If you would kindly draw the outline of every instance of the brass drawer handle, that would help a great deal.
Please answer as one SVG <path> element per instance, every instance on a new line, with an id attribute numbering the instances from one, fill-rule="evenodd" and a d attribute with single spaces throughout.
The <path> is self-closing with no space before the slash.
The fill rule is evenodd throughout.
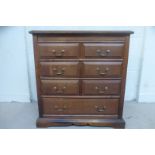
<path id="1" fill-rule="evenodd" d="M 95 106 L 97 112 L 104 112 L 106 110 L 106 106 L 98 107 L 100 106 Z"/>
<path id="2" fill-rule="evenodd" d="M 57 72 L 56 75 L 63 75 L 64 73 L 60 71 L 61 72 Z"/>
<path id="3" fill-rule="evenodd" d="M 99 49 L 97 50 L 96 51 L 97 55 L 102 56 L 108 56 L 111 51 L 112 50 L 106 49 L 108 50 L 103 51 Z"/>
<path id="4" fill-rule="evenodd" d="M 54 109 L 58 111 L 59 112 L 61 112 L 67 109 L 68 108 L 64 105 L 63 107 L 60 107 L 56 105 L 55 107 L 54 105 Z"/>
<path id="5" fill-rule="evenodd" d="M 107 74 L 109 70 L 109 69 L 110 68 L 106 67 L 104 72 L 101 71 L 99 67 L 97 67 L 96 70 L 98 75 L 102 75 L 102 76 Z"/>
<path id="6" fill-rule="evenodd" d="M 57 53 L 55 49 L 52 50 L 54 56 L 56 57 L 60 57 L 64 56 L 65 50 L 63 48 L 60 52 L 59 50 Z"/>
<path id="7" fill-rule="evenodd" d="M 59 89 L 55 86 L 54 85 L 53 90 L 58 94 L 64 94 L 66 89 L 66 86 L 65 86 L 61 89 Z"/>
<path id="8" fill-rule="evenodd" d="M 107 85 L 106 87 L 105 85 L 104 90 L 100 90 L 98 86 L 95 87 L 95 88 L 98 93 L 100 94 L 104 94 L 108 89 Z"/>
<path id="9" fill-rule="evenodd" d="M 54 73 L 57 75 L 64 75 L 65 68 L 60 69 L 54 68 L 53 69 Z"/>

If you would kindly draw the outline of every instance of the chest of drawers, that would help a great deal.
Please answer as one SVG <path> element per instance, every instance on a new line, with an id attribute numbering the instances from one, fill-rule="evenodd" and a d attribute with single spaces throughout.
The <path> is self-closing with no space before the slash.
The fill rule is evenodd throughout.
<path id="1" fill-rule="evenodd" d="M 66 126 L 75 125 L 80 126 L 84 125 L 93 126 L 102 126 L 118 128 L 125 128 L 125 123 L 122 117 L 124 99 L 126 75 L 128 58 L 129 38 L 133 32 L 129 31 L 52 31 L 30 31 L 33 35 L 34 49 L 35 63 L 37 87 L 37 91 L 39 112 L 39 117 L 37 121 L 37 127 L 62 126 Z"/>

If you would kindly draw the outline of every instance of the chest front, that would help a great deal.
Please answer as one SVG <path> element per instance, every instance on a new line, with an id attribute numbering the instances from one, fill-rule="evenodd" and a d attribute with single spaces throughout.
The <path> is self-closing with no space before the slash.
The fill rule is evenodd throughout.
<path id="1" fill-rule="evenodd" d="M 120 128 L 125 128 L 125 123 L 122 117 L 124 99 L 126 75 L 128 58 L 129 39 L 131 32 L 126 31 L 122 32 L 101 32 L 85 31 L 80 32 L 60 31 L 56 32 L 48 31 L 32 31 L 33 34 L 34 46 L 35 66 L 36 72 L 37 89 L 39 112 L 39 118 L 37 121 L 37 126 L 40 127 L 78 125 L 101 126 Z"/>

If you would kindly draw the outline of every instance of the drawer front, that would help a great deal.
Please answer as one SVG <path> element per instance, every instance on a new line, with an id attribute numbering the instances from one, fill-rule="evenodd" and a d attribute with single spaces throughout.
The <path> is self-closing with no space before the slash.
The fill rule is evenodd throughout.
<path id="1" fill-rule="evenodd" d="M 83 73 L 83 77 L 102 77 L 100 78 L 109 77 L 113 77 L 118 78 L 116 77 L 121 77 L 122 63 L 123 62 L 84 62 Z"/>
<path id="2" fill-rule="evenodd" d="M 45 44 L 40 44 L 38 45 L 39 47 L 40 58 L 77 58 L 79 54 L 79 44 L 77 43 L 45 43 L 47 44 L 43 43 Z"/>
<path id="3" fill-rule="evenodd" d="M 54 34 L 50 35 L 51 34 L 47 35 L 38 35 L 38 39 L 37 41 L 41 43 L 42 42 L 47 42 L 45 43 L 50 42 L 48 43 L 53 42 L 74 42 L 72 41 L 77 42 L 104 42 L 124 42 L 126 39 L 126 37 L 122 36 L 115 36 L 117 35 L 113 36 L 115 37 L 109 36 L 108 37 L 104 35 L 92 34 L 87 34 L 89 35 L 83 34 L 78 34 L 74 35 L 70 34 L 67 37 L 65 32 L 63 35 L 52 35 Z"/>
<path id="4" fill-rule="evenodd" d="M 120 80 L 83 80 L 82 83 L 82 94 L 85 95 L 118 95 L 120 94 L 120 90 L 121 82 Z"/>
<path id="5" fill-rule="evenodd" d="M 42 94 L 45 95 L 78 95 L 79 93 L 79 81 L 77 80 L 42 80 L 41 82 Z"/>
<path id="6" fill-rule="evenodd" d="M 119 58 L 123 57 L 124 44 L 120 43 L 85 43 L 84 45 L 83 43 L 84 49 L 84 53 L 85 57 L 87 57 L 94 58 L 92 57 L 99 58 L 107 58 L 114 57 Z"/>
<path id="7" fill-rule="evenodd" d="M 78 77 L 79 75 L 79 69 L 78 62 L 41 62 L 40 67 L 41 76 L 54 77 Z"/>
<path id="8" fill-rule="evenodd" d="M 42 98 L 43 110 L 43 114 L 46 115 L 58 115 L 62 114 L 63 115 L 67 114 L 83 115 L 113 115 L 118 113 L 118 109 L 119 99 L 91 99 L 87 98 L 83 99 L 78 98 L 74 99 L 58 98 Z"/>

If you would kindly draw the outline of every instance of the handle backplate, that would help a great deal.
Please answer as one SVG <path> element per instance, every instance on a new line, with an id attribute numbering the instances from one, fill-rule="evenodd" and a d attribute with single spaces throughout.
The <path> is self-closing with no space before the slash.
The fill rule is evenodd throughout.
<path id="1" fill-rule="evenodd" d="M 56 86 L 54 86 L 53 89 L 56 94 L 64 94 L 66 89 L 66 86 L 63 86 L 61 89 Z"/>
<path id="2" fill-rule="evenodd" d="M 97 85 L 95 88 L 98 94 L 104 94 L 108 89 L 107 85 L 106 87 L 105 85 L 104 89 L 100 89 Z"/>
<path id="3" fill-rule="evenodd" d="M 60 107 L 57 105 L 55 105 L 54 108 L 56 110 L 59 112 L 61 112 L 67 109 L 67 107 L 68 106 L 64 105 Z"/>
<path id="4" fill-rule="evenodd" d="M 106 110 L 106 106 L 95 106 L 96 111 L 99 112 L 104 112 Z"/>
<path id="5" fill-rule="evenodd" d="M 54 49 L 53 48 L 52 52 L 55 57 L 60 57 L 64 56 L 65 50 L 63 49 L 59 51 L 57 51 Z"/>
<path id="6" fill-rule="evenodd" d="M 104 56 L 102 57 L 108 56 L 111 51 L 111 50 L 108 49 L 103 51 L 104 50 L 97 49 L 96 52 L 98 56 Z"/>
<path id="7" fill-rule="evenodd" d="M 53 68 L 53 71 L 55 75 L 64 75 L 65 69 L 66 68 L 59 68 L 61 69 L 55 68 Z"/>
<path id="8" fill-rule="evenodd" d="M 105 75 L 108 73 L 109 69 L 107 66 L 103 72 L 100 68 L 101 67 L 97 67 L 96 70 L 98 75 L 104 76 Z"/>

